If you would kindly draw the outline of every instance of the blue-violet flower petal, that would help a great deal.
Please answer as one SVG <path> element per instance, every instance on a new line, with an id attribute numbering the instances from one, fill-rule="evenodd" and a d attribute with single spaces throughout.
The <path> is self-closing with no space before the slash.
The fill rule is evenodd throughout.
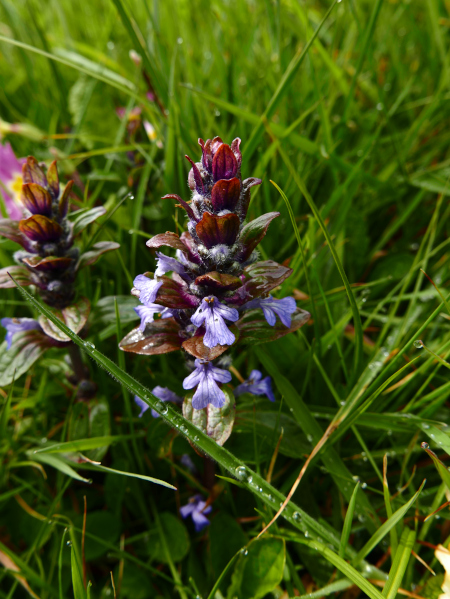
<path id="1" fill-rule="evenodd" d="M 271 378 L 268 376 L 263 379 L 261 371 L 253 370 L 250 374 L 249 378 L 241 384 L 235 388 L 233 394 L 237 397 L 244 393 L 248 393 L 259 396 L 265 395 L 270 401 L 275 402 L 275 397 L 272 388 Z"/>
<path id="2" fill-rule="evenodd" d="M 276 321 L 276 316 L 277 314 L 281 321 L 288 329 L 291 325 L 291 316 L 297 308 L 296 303 L 294 298 L 289 296 L 282 299 L 276 299 L 269 295 L 267 298 L 259 298 L 246 303 L 242 306 L 241 310 L 244 310 L 261 308 L 267 321 L 270 326 L 274 326 Z"/>
<path id="3" fill-rule="evenodd" d="M 225 402 L 225 395 L 216 382 L 226 383 L 231 381 L 231 373 L 227 371 L 213 366 L 212 362 L 205 362 L 196 358 L 195 363 L 196 368 L 183 382 L 183 388 L 187 390 L 197 387 L 192 400 L 192 405 L 194 409 L 203 409 L 210 403 L 217 408 L 221 408 Z"/>
<path id="4" fill-rule="evenodd" d="M 238 320 L 239 316 L 239 312 L 235 309 L 220 303 L 214 295 L 204 298 L 194 314 L 191 318 L 191 322 L 198 327 L 204 324 L 206 331 L 203 340 L 204 345 L 210 349 L 218 345 L 232 345 L 235 340 L 235 336 L 226 326 L 224 319 L 234 322 Z"/>
<path id="5" fill-rule="evenodd" d="M 9 350 L 11 347 L 13 337 L 15 333 L 35 329 L 39 329 L 41 328 L 37 320 L 30 318 L 6 318 L 1 319 L 1 324 L 7 331 L 5 339 L 7 343 L 7 349 Z"/>

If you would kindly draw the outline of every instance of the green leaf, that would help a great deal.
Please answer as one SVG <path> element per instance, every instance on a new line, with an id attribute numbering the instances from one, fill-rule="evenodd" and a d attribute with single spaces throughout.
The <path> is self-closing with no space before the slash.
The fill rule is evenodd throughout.
<path id="1" fill-rule="evenodd" d="M 188 554 L 190 547 L 189 535 L 185 526 L 176 516 L 169 512 L 164 512 L 160 514 L 160 521 L 172 562 L 179 562 Z M 149 530 L 147 551 L 150 557 L 161 563 L 168 564 L 168 559 L 165 553 L 160 537 L 158 529 Z"/>
<path id="2" fill-rule="evenodd" d="M 73 591 L 74 595 L 74 599 L 87 599 L 86 591 L 84 586 L 83 579 L 82 567 L 80 559 L 77 551 L 74 546 L 74 542 L 72 539 L 71 554 L 71 562 L 72 584 Z"/>
<path id="3" fill-rule="evenodd" d="M 299 68 L 322 27 L 330 15 L 338 0 L 335 0 L 322 19 L 309 41 L 303 46 L 301 46 L 291 61 L 283 75 L 259 122 L 254 129 L 250 138 L 244 148 L 245 158 L 249 161 L 257 147 L 264 132 L 264 124 L 272 117 L 285 93 L 291 84 Z"/>
<path id="4" fill-rule="evenodd" d="M 74 217 L 72 223 L 73 221 L 73 235 L 76 236 L 82 232 L 87 226 L 102 216 L 106 214 L 106 210 L 103 206 L 99 206 L 91 209 L 83 209 L 72 213 Z"/>
<path id="5" fill-rule="evenodd" d="M 115 305 L 115 301 L 117 301 L 117 306 L 119 311 L 120 321 L 122 325 L 138 320 L 139 316 L 135 312 L 134 308 L 139 305 L 139 300 L 133 296 L 120 296 L 107 296 L 100 299 L 95 306 L 95 317 L 102 324 L 106 325 L 114 323 L 114 326 L 116 320 Z"/>
<path id="6" fill-rule="evenodd" d="M 434 464 L 436 468 L 444 483 L 450 491 L 450 473 L 445 465 L 437 456 L 433 451 L 429 449 L 429 445 L 424 442 L 420 445 L 427 453 L 431 457 Z"/>
<path id="7" fill-rule="evenodd" d="M 77 333 L 83 328 L 87 321 L 90 311 L 90 303 L 87 298 L 81 297 L 75 303 L 60 310 L 55 308 L 49 308 L 55 317 L 64 322 L 73 332 Z M 57 341 L 64 342 L 70 341 L 70 338 L 66 335 L 46 317 L 41 315 L 39 318 L 39 323 L 46 334 Z"/>
<path id="8" fill-rule="evenodd" d="M 317 552 L 338 569 L 362 591 L 372 599 L 381 599 L 383 598 L 382 594 L 351 565 L 343 559 L 337 554 L 322 543 L 315 541 L 303 539 L 290 539 L 292 540 L 306 545 Z"/>
<path id="9" fill-rule="evenodd" d="M 108 438 L 111 432 L 110 413 L 109 402 L 104 398 L 90 400 L 89 405 L 89 437 L 93 438 L 104 437 Z M 98 447 L 89 451 L 86 455 L 89 459 L 97 461 L 102 460 L 108 450 L 109 444 L 105 443 L 102 447 Z"/>
<path id="10" fill-rule="evenodd" d="M 163 486 L 170 489 L 176 490 L 178 489 L 171 484 L 164 481 L 149 476 L 118 470 L 100 465 L 96 464 L 89 464 L 84 467 L 90 470 L 97 470 L 119 475 L 132 478 L 135 478 Z"/>
<path id="11" fill-rule="evenodd" d="M 409 561 L 416 537 L 415 532 L 406 527 L 405 527 L 398 546 L 392 565 L 387 582 L 383 590 L 382 595 L 387 599 L 395 599 L 395 598 L 400 587 Z"/>
<path id="12" fill-rule="evenodd" d="M 90 450 L 109 445 L 116 442 L 131 439 L 132 435 L 111 435 L 109 436 L 95 437 L 53 444 L 34 450 L 33 454 L 41 454 L 66 453 Z"/>
<path id="13" fill-rule="evenodd" d="M 96 263 L 99 258 L 104 254 L 110 251 L 113 251 L 120 248 L 120 244 L 112 241 L 101 241 L 95 243 L 89 250 L 81 255 L 78 262 L 77 267 L 78 269 L 86 267 Z"/>
<path id="14" fill-rule="evenodd" d="M 217 579 L 232 558 L 247 542 L 247 538 L 241 527 L 232 516 L 224 512 L 219 512 L 211 521 L 209 528 L 210 552 L 212 565 L 215 578 Z M 221 589 L 223 590 L 226 580 L 221 582 Z"/>
<path id="15" fill-rule="evenodd" d="M 254 447 L 253 436 L 255 433 L 261 438 L 269 442 L 269 450 L 271 447 L 270 442 L 279 438 L 282 432 L 281 442 L 279 448 L 280 454 L 301 459 L 311 451 L 311 445 L 307 440 L 306 435 L 295 421 L 284 413 L 278 414 L 273 411 L 265 409 L 264 403 L 268 404 L 268 400 L 256 401 L 256 411 L 248 408 L 246 410 L 238 409 L 236 423 L 234 427 L 234 432 L 242 432 L 252 436 L 251 446 L 254 453 Z M 259 451 L 262 451 L 261 445 Z"/>
<path id="16" fill-rule="evenodd" d="M 384 522 L 362 548 L 353 560 L 353 565 L 358 565 L 374 548 L 403 517 L 409 509 L 414 503 L 416 501 L 424 486 L 426 481 L 424 480 L 419 489 L 409 501 L 395 512 Z"/>
<path id="17" fill-rule="evenodd" d="M 7 350 L 7 345 L 4 341 L 0 346 L 0 387 L 10 385 L 14 378 L 16 381 L 20 376 L 28 371 L 31 367 L 42 355 L 45 351 L 51 347 L 51 342 L 40 330 L 30 330 L 14 334 L 11 347 Z"/>
<path id="18" fill-rule="evenodd" d="M 341 542 L 339 550 L 339 557 L 344 558 L 350 535 L 356 502 L 357 495 L 360 485 L 359 480 L 356 485 L 350 500 L 347 510 L 346 514 L 341 538 Z"/>
<path id="19" fill-rule="evenodd" d="M 183 415 L 188 421 L 192 423 L 220 445 L 224 444 L 231 434 L 233 427 L 236 412 L 234 395 L 226 389 L 222 389 L 226 399 L 223 408 L 215 408 L 212 404 L 208 404 L 206 408 L 198 410 L 192 407 L 192 399 L 194 391 L 187 394 L 184 399 L 182 407 Z"/>
<path id="20" fill-rule="evenodd" d="M 85 478 L 80 475 L 65 461 L 60 457 L 57 456 L 44 454 L 35 455 L 29 452 L 34 460 L 46 465 L 50 466 L 58 470 L 64 474 L 76 480 L 87 483 L 91 483 L 91 480 Z"/>
<path id="21" fill-rule="evenodd" d="M 232 578 L 232 583 L 228 591 L 228 599 L 236 596 L 240 599 L 260 599 L 275 588 L 282 580 L 286 556 L 285 555 L 285 543 L 283 539 L 272 537 L 266 537 L 253 541 L 246 549 L 242 550 L 241 555 L 235 568 Z"/>
<path id="22" fill-rule="evenodd" d="M 115 544 L 119 537 L 121 530 L 121 519 L 117 517 L 109 511 L 101 510 L 89 512 L 87 512 L 86 521 L 86 532 L 90 534 L 85 535 L 85 558 L 87 562 L 97 559 L 103 555 L 108 551 L 108 547 L 105 543 Z M 74 526 L 82 531 L 83 525 L 83 514 L 79 514 L 74 520 Z M 98 537 L 100 542 L 96 541 L 94 537 Z"/>

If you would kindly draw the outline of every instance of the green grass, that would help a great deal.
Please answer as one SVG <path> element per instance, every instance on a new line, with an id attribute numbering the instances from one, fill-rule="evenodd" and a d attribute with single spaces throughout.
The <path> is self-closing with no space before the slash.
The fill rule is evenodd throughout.
<path id="1" fill-rule="evenodd" d="M 116 240 L 122 247 L 79 276 L 79 291 L 93 302 L 86 361 L 99 392 L 91 405 L 76 403 L 61 350 L 51 350 L 6 392 L 0 406 L 0 563 L 0 599 L 30 596 L 25 584 L 42 599 L 114 597 L 111 575 L 119 598 L 319 597 L 337 593 L 392 599 L 402 590 L 433 599 L 440 594 L 441 577 L 436 578 L 413 556 L 412 550 L 441 575 L 432 547 L 448 540 L 448 507 L 424 521 L 446 501 L 446 467 L 450 453 L 448 363 L 450 352 L 448 237 L 450 156 L 448 148 L 450 7 L 440 0 L 386 1 L 211 0 L 99 0 L 74 3 L 67 0 L 0 0 L 0 129 L 20 157 L 31 154 L 46 162 L 57 156 L 63 179 L 75 178 L 80 207 L 104 205 L 110 212 L 101 229 L 92 224 L 81 236 L 85 248 L 98 240 Z M 313 322 L 274 343 L 234 351 L 234 366 L 245 379 L 254 367 L 272 377 L 278 402 L 240 397 L 234 431 L 223 450 L 201 436 L 198 445 L 217 460 L 210 526 L 200 535 L 178 510 L 196 492 L 208 495 L 203 474 L 206 462 L 187 442 L 194 434 L 173 408 L 164 419 L 138 418 L 132 393 L 162 384 L 182 395 L 183 361 L 179 354 L 148 358 L 119 352 L 117 341 L 134 326 L 129 294 L 132 278 L 155 267 L 144 241 L 159 232 L 184 228 L 183 214 L 161 196 L 174 192 L 188 199 L 186 154 L 198 159 L 197 139 L 217 135 L 229 142 L 238 135 L 242 140 L 244 177 L 261 177 L 264 184 L 253 193 L 249 217 L 276 210 L 281 213 L 260 246 L 263 258 L 291 264 L 295 272 L 279 293 L 299 297 L 299 305 L 313 314 Z M 149 140 L 142 126 L 131 136 L 115 109 L 138 107 L 155 129 L 158 142 Z M 32 316 L 37 310 L 16 290 L 2 290 L 2 316 Z M 68 442 L 109 471 L 89 463 L 68 463 L 63 454 L 40 451 L 47 441 Z M 308 455 L 322 442 L 284 513 L 258 541 L 253 540 L 272 519 L 293 486 Z M 0 267 L 11 265 L 15 244 L 0 243 Z M 179 460 L 187 452 L 199 472 L 191 475 Z M 166 481 L 178 491 L 151 484 L 144 477 Z M 143 57 L 140 68 L 128 56 L 132 48 Z M 8 123 L 21 123 L 20 133 L 8 133 Z M 84 497 L 88 522 L 83 536 Z M 98 447 L 100 436 L 107 436 L 108 446 Z M 434 455 L 420 448 L 427 441 Z M 151 85 L 156 100 L 145 96 Z M 112 470 L 141 476 L 123 477 Z M 413 346 L 419 338 L 426 348 Z"/>

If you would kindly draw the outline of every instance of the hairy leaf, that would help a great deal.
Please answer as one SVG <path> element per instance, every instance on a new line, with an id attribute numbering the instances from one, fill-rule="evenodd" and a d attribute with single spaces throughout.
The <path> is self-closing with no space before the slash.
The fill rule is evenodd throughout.
<path id="1" fill-rule="evenodd" d="M 240 234 L 239 241 L 243 248 L 241 256 L 243 260 L 248 259 L 253 251 L 261 241 L 266 234 L 269 226 L 272 220 L 281 214 L 277 212 L 271 212 L 261 216 L 245 225 Z"/>
<path id="2" fill-rule="evenodd" d="M 77 302 L 61 310 L 53 308 L 49 308 L 56 317 L 63 322 L 74 332 L 77 333 L 81 330 L 86 323 L 90 312 L 90 303 L 87 298 L 81 297 Z M 58 341 L 65 342 L 70 341 L 70 338 L 59 329 L 48 319 L 42 315 L 39 318 L 39 322 L 45 333 L 52 338 Z"/>
<path id="3" fill-rule="evenodd" d="M 15 279 L 19 282 L 21 286 L 26 286 L 32 284 L 29 271 L 23 266 L 19 265 L 13 265 L 0 269 L 0 289 L 13 288 L 16 286 L 8 274 L 9 273 L 13 275 Z"/>
<path id="4" fill-rule="evenodd" d="M 235 402 L 233 394 L 223 387 L 226 400 L 223 408 L 216 408 L 210 404 L 204 409 L 197 410 L 192 407 L 192 399 L 194 391 L 187 394 L 184 399 L 182 409 L 185 418 L 217 442 L 217 444 L 222 446 L 230 436 L 232 431 L 235 418 Z"/>
<path id="5" fill-rule="evenodd" d="M 73 221 L 73 235 L 76 236 L 82 232 L 87 226 L 105 214 L 106 214 L 106 210 L 103 206 L 99 206 L 88 210 L 82 210 L 73 213 L 75 217 Z"/>
<path id="6" fill-rule="evenodd" d="M 119 345 L 122 350 L 128 352 L 146 355 L 153 355 L 162 354 L 181 349 L 182 340 L 178 333 L 180 329 L 178 323 L 172 318 L 155 320 L 151 323 L 147 324 L 145 331 L 141 332 L 139 328 L 135 328 L 123 338 Z"/>
<path id="7" fill-rule="evenodd" d="M 41 331 L 36 329 L 17 333 L 13 336 L 13 340 L 10 349 L 8 349 L 5 341 L 0 346 L 0 387 L 8 385 L 15 379 L 17 380 L 20 376 L 26 372 L 43 353 L 53 345 L 52 340 Z"/>

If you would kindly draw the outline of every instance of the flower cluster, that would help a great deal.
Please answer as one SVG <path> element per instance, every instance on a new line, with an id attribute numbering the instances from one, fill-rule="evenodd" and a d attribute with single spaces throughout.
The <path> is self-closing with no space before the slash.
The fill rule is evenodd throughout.
<path id="1" fill-rule="evenodd" d="M 21 189 L 20 198 L 25 218 L 18 221 L 3 219 L 0 224 L 0 231 L 2 235 L 20 244 L 24 249 L 15 253 L 15 260 L 24 267 L 23 274 L 29 284 L 34 284 L 39 290 L 45 303 L 58 308 L 64 308 L 72 302 L 75 294 L 73 285 L 80 251 L 73 247 L 73 230 L 71 224 L 67 219 L 69 196 L 73 184 L 71 180 L 62 191 L 55 160 L 45 172 L 34 157 L 29 156 L 21 169 L 23 182 Z"/>
<path id="2" fill-rule="evenodd" d="M 187 156 L 192 166 L 188 181 L 193 196 L 189 203 L 176 195 L 164 196 L 176 200 L 187 216 L 187 230 L 179 236 L 170 232 L 156 235 L 146 243 L 149 248 L 156 251 L 157 266 L 154 272 L 136 276 L 132 292 L 142 303 L 136 310 L 142 323 L 124 338 L 120 345 L 123 350 L 140 354 L 153 355 L 184 349 L 192 372 L 182 383 L 185 390 L 195 389 L 192 399 L 192 408 L 199 410 L 211 405 L 218 409 L 224 406 L 226 398 L 221 385 L 231 380 L 230 372 L 211 363 L 231 346 L 269 342 L 297 329 L 308 320 L 309 314 L 297 307 L 294 298 L 275 299 L 271 294 L 293 271 L 271 260 L 258 261 L 257 247 L 265 235 L 271 222 L 279 213 L 271 212 L 246 223 L 251 188 L 262 182 L 254 178 L 242 180 L 240 139 L 235 139 L 230 146 L 217 137 L 212 140 L 198 140 L 202 150 L 201 161 L 195 163 Z M 273 400 L 272 391 L 260 374 L 251 385 Z M 159 251 L 163 246 L 175 249 L 175 257 L 168 256 Z"/>
<path id="3" fill-rule="evenodd" d="M 89 224 L 105 213 L 105 208 L 101 207 L 75 212 L 73 221 L 69 219 L 69 202 L 73 181 L 69 181 L 64 187 L 60 184 L 56 161 L 52 162 L 47 169 L 45 164 L 41 164 L 32 156 L 18 160 L 9 145 L 0 145 L 0 179 L 5 205 L 10 218 L 0 219 L 0 235 L 20 244 L 23 248 L 14 253 L 15 264 L 0 270 L 0 288 L 14 288 L 15 284 L 10 277 L 10 273 L 20 285 L 35 285 L 42 299 L 74 332 L 78 333 L 86 323 L 90 310 L 90 302 L 85 298 L 76 298 L 75 280 L 79 269 L 92 264 L 104 253 L 120 246 L 114 242 L 99 242 L 93 245 L 83 254 L 74 244 L 75 237 Z M 1 323 L 7 330 L 6 341 L 8 350 L 17 340 L 17 349 L 26 350 L 37 359 L 42 352 L 51 347 L 69 344 L 69 338 L 61 332 L 47 319 L 41 316 L 39 322 L 29 318 L 2 318 Z M 4 384 L 10 383 L 10 375 L 0 369 L 0 382 Z M 22 370 L 18 369 L 15 376 L 22 374 Z M 24 362 L 29 367 L 33 361 Z"/>

